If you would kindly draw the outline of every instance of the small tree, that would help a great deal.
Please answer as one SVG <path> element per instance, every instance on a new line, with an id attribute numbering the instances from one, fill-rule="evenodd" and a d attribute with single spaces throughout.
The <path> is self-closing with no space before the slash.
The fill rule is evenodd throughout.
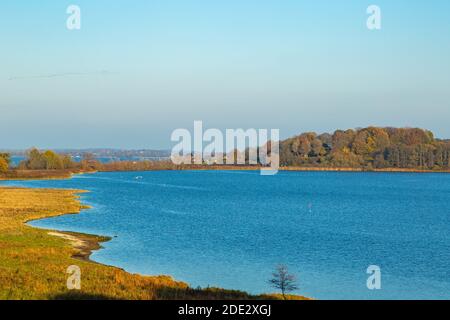
<path id="1" fill-rule="evenodd" d="M 11 161 L 11 155 L 8 153 L 0 153 L 0 158 L 3 158 L 8 165 L 9 165 L 9 164 Z"/>
<path id="2" fill-rule="evenodd" d="M 64 169 L 71 169 L 75 167 L 76 165 L 72 159 L 73 158 L 69 155 L 63 155 L 61 159 L 63 166 Z"/>
<path id="3" fill-rule="evenodd" d="M 45 161 L 45 169 L 48 170 L 52 170 L 63 169 L 63 163 L 60 156 L 54 152 L 50 150 L 44 152 L 42 156 Z"/>
<path id="4" fill-rule="evenodd" d="M 9 165 L 7 161 L 2 157 L 0 157 L 0 174 L 2 174 L 7 173 L 9 169 Z"/>
<path id="5" fill-rule="evenodd" d="M 295 275 L 289 273 L 288 268 L 284 265 L 279 265 L 276 269 L 272 274 L 272 278 L 269 280 L 269 284 L 276 289 L 280 290 L 284 299 L 286 300 L 286 293 L 294 291 L 298 289 L 297 282 Z"/>

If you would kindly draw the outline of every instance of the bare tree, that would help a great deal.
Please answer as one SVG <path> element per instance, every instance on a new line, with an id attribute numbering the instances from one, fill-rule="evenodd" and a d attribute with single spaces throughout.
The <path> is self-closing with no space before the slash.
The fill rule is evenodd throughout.
<path id="1" fill-rule="evenodd" d="M 286 293 L 294 291 L 298 289 L 297 282 L 295 275 L 289 273 L 288 268 L 284 265 L 279 265 L 276 269 L 272 274 L 272 278 L 269 280 L 269 284 L 273 287 L 280 290 L 284 299 L 286 300 Z"/>

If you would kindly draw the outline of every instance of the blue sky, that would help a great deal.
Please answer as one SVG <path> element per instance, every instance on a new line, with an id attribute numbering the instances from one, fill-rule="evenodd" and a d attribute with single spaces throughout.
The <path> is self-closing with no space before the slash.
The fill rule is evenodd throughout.
<path id="1" fill-rule="evenodd" d="M 175 128 L 192 128 L 194 120 L 203 120 L 205 128 L 279 128 L 283 138 L 305 131 L 321 132 L 372 125 L 385 126 L 411 126 L 431 129 L 439 137 L 450 139 L 450 2 L 446 0 L 385 1 L 337 0 L 322 1 L 278 0 L 233 0 L 221 1 L 193 0 L 127 1 L 121 0 L 25 1 L 1 1 L 0 11 L 0 148 L 24 148 L 34 146 L 49 148 L 75 147 L 171 148 L 170 135 Z M 366 27 L 366 7 L 377 4 L 382 10 L 382 31 L 369 31 Z M 70 31 L 66 29 L 66 9 L 72 3 L 81 7 L 82 30 Z"/>

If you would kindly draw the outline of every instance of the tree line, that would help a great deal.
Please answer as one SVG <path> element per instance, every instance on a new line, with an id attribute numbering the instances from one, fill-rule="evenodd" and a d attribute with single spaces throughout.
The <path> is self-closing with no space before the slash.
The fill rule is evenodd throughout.
<path id="1" fill-rule="evenodd" d="M 0 153 L 0 174 L 15 177 L 14 173 L 25 171 L 42 171 L 57 170 L 62 171 L 75 170 L 79 169 L 79 164 L 73 161 L 71 156 L 58 154 L 51 150 L 43 151 L 42 152 L 35 148 L 29 149 L 26 154 L 26 159 L 22 161 L 14 168 L 11 164 L 11 157 L 9 153 Z"/>
<path id="2" fill-rule="evenodd" d="M 280 161 L 282 166 L 336 167 L 360 168 L 371 169 L 394 168 L 440 170 L 448 170 L 450 161 L 450 140 L 442 140 L 436 139 L 431 131 L 415 128 L 389 128 L 370 127 L 360 129 L 338 130 L 331 134 L 325 133 L 319 135 L 313 132 L 304 133 L 281 142 L 280 147 Z"/>
<path id="3" fill-rule="evenodd" d="M 338 130 L 331 134 L 327 133 L 319 134 L 312 132 L 307 132 L 280 142 L 280 166 L 285 167 L 353 168 L 362 169 L 389 169 L 450 170 L 450 140 L 436 139 L 431 131 L 415 128 L 391 128 L 369 127 L 360 129 Z M 25 160 L 21 161 L 14 170 L 55 170 L 78 171 L 137 171 L 179 169 L 184 169 L 184 167 L 176 166 L 169 161 L 123 161 L 108 163 L 101 163 L 91 154 L 85 153 L 80 162 L 74 162 L 70 154 L 58 154 L 50 150 L 44 151 L 33 148 L 27 151 Z M 0 153 L 0 174 L 4 174 L 10 171 L 11 156 L 6 153 Z"/>

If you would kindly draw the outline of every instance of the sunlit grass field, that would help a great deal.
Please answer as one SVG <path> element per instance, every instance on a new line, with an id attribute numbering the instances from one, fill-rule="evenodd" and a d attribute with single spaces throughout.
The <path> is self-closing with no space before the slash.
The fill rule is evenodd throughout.
<path id="1" fill-rule="evenodd" d="M 202 289 L 192 289 L 185 283 L 176 281 L 168 276 L 145 276 L 130 274 L 118 268 L 102 265 L 83 259 L 79 249 L 75 249 L 70 240 L 48 234 L 51 231 L 33 228 L 24 224 L 28 221 L 41 218 L 73 213 L 78 213 L 85 208 L 78 200 L 77 193 L 84 192 L 77 190 L 30 189 L 14 188 L 0 188 L 0 299 L 259 299 L 263 298 L 278 299 L 279 295 L 252 296 L 243 292 L 212 288 Z M 67 290 L 67 268 L 72 265 L 78 265 L 81 270 L 81 290 Z M 72 234 L 95 247 L 107 238 L 88 235 L 78 235 Z"/>

